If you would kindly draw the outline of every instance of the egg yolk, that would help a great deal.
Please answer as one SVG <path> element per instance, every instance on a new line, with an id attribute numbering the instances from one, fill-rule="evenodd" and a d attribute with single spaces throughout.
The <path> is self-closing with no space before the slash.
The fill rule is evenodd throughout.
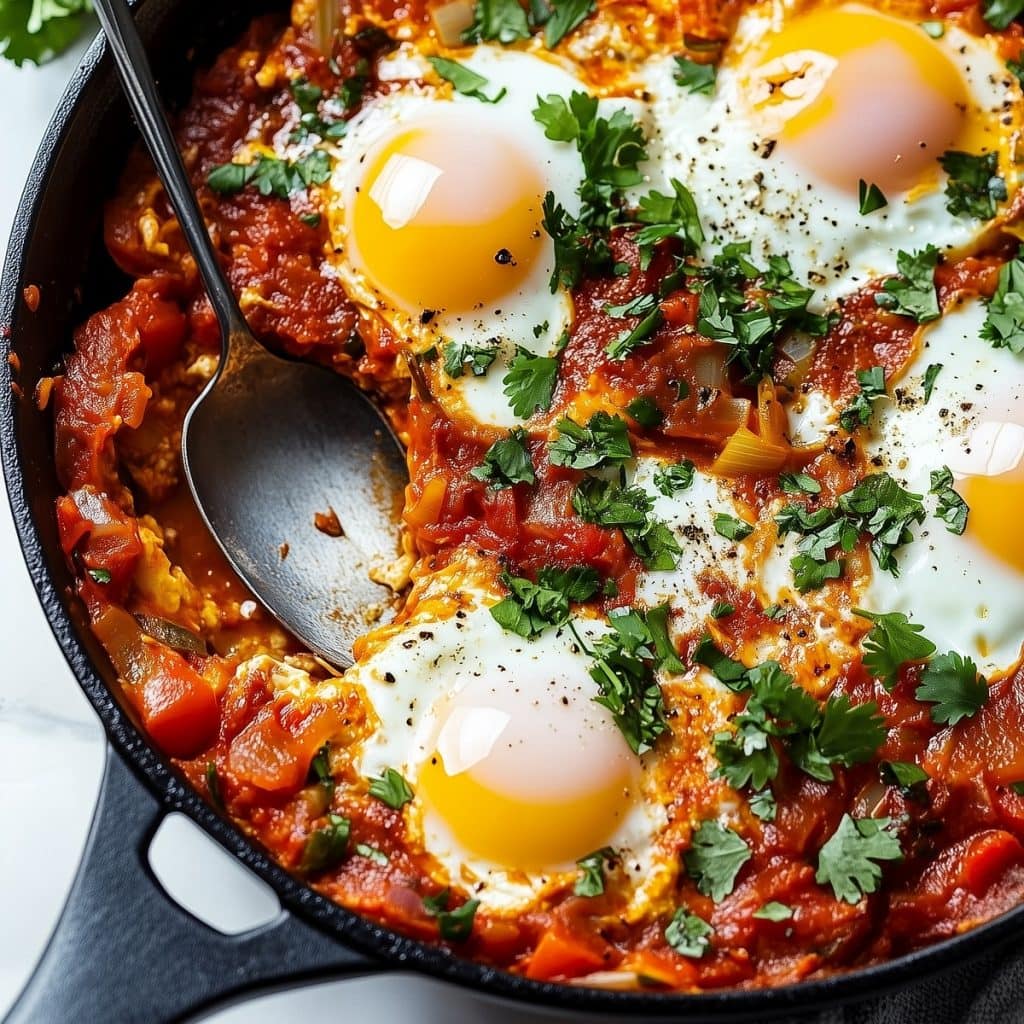
<path id="1" fill-rule="evenodd" d="M 1005 564 L 1024 574 L 1024 532 L 1018 528 L 1017 522 L 1024 505 L 1024 427 L 1016 423 L 988 421 L 981 424 L 973 431 L 970 443 L 970 454 L 961 460 L 951 460 L 950 464 L 954 474 L 967 470 L 964 479 L 956 482 L 955 486 L 970 508 L 965 536 Z"/>
<path id="2" fill-rule="evenodd" d="M 354 262 L 388 300 L 413 314 L 426 310 L 462 313 L 492 305 L 524 284 L 543 249 L 545 236 L 541 228 L 541 206 L 545 188 L 542 174 L 511 137 L 496 131 L 494 126 L 453 114 L 439 115 L 390 136 L 367 156 L 348 214 L 351 254 Z"/>
<path id="3" fill-rule="evenodd" d="M 939 182 L 938 158 L 949 148 L 978 153 L 995 147 L 980 119 L 967 116 L 973 105 L 964 77 L 940 45 L 918 25 L 872 11 L 843 7 L 816 11 L 795 18 L 773 37 L 761 52 L 748 84 L 754 110 L 778 145 L 778 155 L 801 166 L 812 179 L 856 194 L 860 178 L 879 187 L 888 196 Z"/>
<path id="4" fill-rule="evenodd" d="M 592 700 L 593 683 L 588 678 L 589 687 L 571 692 L 561 679 L 539 689 L 531 685 L 519 688 L 506 679 L 491 688 L 485 681 L 474 681 L 442 712 L 435 752 L 419 771 L 417 791 L 424 803 L 427 825 L 435 814 L 454 843 L 469 853 L 512 870 L 532 871 L 565 867 L 595 849 L 607 845 L 627 815 L 634 799 L 633 789 L 638 763 L 608 713 Z"/>

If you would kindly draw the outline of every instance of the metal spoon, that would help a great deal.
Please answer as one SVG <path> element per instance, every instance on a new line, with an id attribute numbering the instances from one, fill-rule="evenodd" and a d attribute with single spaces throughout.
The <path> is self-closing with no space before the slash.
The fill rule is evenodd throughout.
<path id="1" fill-rule="evenodd" d="M 187 413 L 182 434 L 182 459 L 189 486 L 208 527 L 235 570 L 276 618 L 315 653 L 340 668 L 352 664 L 351 642 L 366 629 L 368 620 L 386 611 L 391 591 L 369 579 L 368 569 L 398 556 L 398 514 L 407 473 L 401 448 L 380 412 L 358 389 L 332 371 L 271 355 L 252 335 L 220 266 L 163 110 L 145 51 L 123 0 L 94 0 L 96 8 L 126 94 L 199 270 L 220 326 L 222 343 L 219 369 Z M 315 526 L 317 512 L 326 516 L 326 530 Z M 343 532 L 338 536 L 331 512 Z"/>

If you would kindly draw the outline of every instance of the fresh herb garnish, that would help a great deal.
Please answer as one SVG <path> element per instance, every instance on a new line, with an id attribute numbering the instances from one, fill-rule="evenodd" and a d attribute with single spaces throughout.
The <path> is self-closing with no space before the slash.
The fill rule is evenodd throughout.
<path id="1" fill-rule="evenodd" d="M 379 866 L 385 866 L 389 863 L 389 859 L 387 855 L 378 849 L 363 843 L 357 843 L 354 848 L 355 853 L 371 861 Z"/>
<path id="2" fill-rule="evenodd" d="M 939 21 L 925 21 L 920 23 L 922 30 L 933 39 L 938 39 L 943 37 L 945 32 L 945 27 L 943 22 Z"/>
<path id="3" fill-rule="evenodd" d="M 819 883 L 831 885 L 836 899 L 852 904 L 858 903 L 862 897 L 876 891 L 880 883 L 882 872 L 878 862 L 901 860 L 903 855 L 898 838 L 889 831 L 892 821 L 888 818 L 853 819 L 849 814 L 844 814 L 836 831 L 821 848 L 815 878 Z"/>
<path id="4" fill-rule="evenodd" d="M 585 428 L 567 417 L 562 419 L 555 425 L 559 435 L 549 446 L 548 453 L 551 464 L 585 470 L 605 466 L 620 465 L 632 458 L 633 454 L 626 423 L 621 417 L 598 411 L 592 415 Z"/>
<path id="5" fill-rule="evenodd" d="M 108 569 L 102 568 L 91 567 L 86 569 L 87 574 L 93 582 L 99 585 L 108 585 L 112 580 L 112 576 Z"/>
<path id="6" fill-rule="evenodd" d="M 691 94 L 712 95 L 715 89 L 716 71 L 714 64 L 698 62 L 684 56 L 675 56 L 675 64 L 674 77 L 676 84 L 685 89 Z"/>
<path id="7" fill-rule="evenodd" d="M 914 787 L 928 780 L 929 774 L 916 764 L 908 762 L 900 762 L 880 761 L 879 768 L 881 781 L 888 785 L 894 785 L 906 794 Z"/>
<path id="8" fill-rule="evenodd" d="M 962 535 L 966 528 L 969 512 L 969 506 L 953 487 L 953 474 L 946 465 L 931 472 L 929 493 L 937 497 L 936 516 L 946 523 L 947 531 L 957 535 Z"/>
<path id="9" fill-rule="evenodd" d="M 545 44 L 549 49 L 554 48 L 569 33 L 578 27 L 585 19 L 596 11 L 596 0 L 548 0 L 550 7 L 550 15 L 544 19 L 545 33 Z"/>
<path id="10" fill-rule="evenodd" d="M 1007 200 L 1007 191 L 1005 180 L 996 173 L 998 169 L 998 157 L 996 152 L 977 155 L 959 151 L 948 151 L 940 157 L 939 162 L 949 179 L 945 189 L 947 210 L 954 215 L 964 214 L 982 220 L 989 220 L 995 216 L 997 203 Z"/>
<path id="11" fill-rule="evenodd" d="M 463 41 L 469 43 L 478 43 L 484 41 L 497 41 L 505 45 L 529 38 L 530 30 L 526 13 L 517 0 L 477 0 L 474 9 L 474 20 L 462 35 Z"/>
<path id="12" fill-rule="evenodd" d="M 736 610 L 734 605 L 728 602 L 716 601 L 712 606 L 710 613 L 711 617 L 717 620 L 723 618 L 733 615 Z"/>
<path id="13" fill-rule="evenodd" d="M 389 767 L 384 770 L 380 776 L 369 780 L 369 795 L 374 797 L 393 809 L 397 810 L 414 799 L 414 792 L 402 775 L 396 770 Z"/>
<path id="14" fill-rule="evenodd" d="M 750 796 L 749 805 L 751 812 L 762 821 L 774 821 L 777 813 L 777 805 L 773 792 L 769 787 L 755 792 Z"/>
<path id="15" fill-rule="evenodd" d="M 874 623 L 862 642 L 866 652 L 863 658 L 864 667 L 890 691 L 895 687 L 900 667 L 909 662 L 920 661 L 930 657 L 936 650 L 935 645 L 922 635 L 924 627 L 909 621 L 906 615 L 900 612 L 884 613 L 873 613 L 856 607 L 853 613 Z"/>
<path id="16" fill-rule="evenodd" d="M 310 773 L 322 788 L 328 800 L 333 796 L 335 784 L 330 767 L 330 743 L 325 743 L 318 751 L 310 764 Z"/>
<path id="17" fill-rule="evenodd" d="M 619 361 L 623 360 L 634 351 L 649 340 L 660 326 L 663 320 L 663 315 L 659 306 L 655 303 L 650 311 L 640 319 L 634 327 L 623 331 L 607 344 L 605 351 L 610 359 Z M 631 315 L 627 313 L 617 315 Z"/>
<path id="18" fill-rule="evenodd" d="M 708 922 L 682 908 L 677 908 L 670 922 L 665 928 L 664 937 L 670 948 L 681 955 L 691 958 L 700 958 L 706 953 L 710 945 L 710 937 L 713 933 L 713 928 Z"/>
<path id="19" fill-rule="evenodd" d="M 1024 351 L 1024 261 L 1018 258 L 1006 263 L 1001 267 L 996 290 L 988 304 L 987 316 L 981 330 L 981 337 L 997 348 L 1007 348 L 1016 355 Z"/>
<path id="20" fill-rule="evenodd" d="M 713 526 L 716 533 L 729 540 L 740 542 L 750 536 L 754 529 L 753 525 L 727 513 L 716 513 L 713 520 Z"/>
<path id="21" fill-rule="evenodd" d="M 794 914 L 793 909 L 787 905 L 776 901 L 768 901 L 751 915 L 755 918 L 775 922 L 779 922 L 791 919 Z"/>
<path id="22" fill-rule="evenodd" d="M 581 872 L 575 883 L 573 891 L 575 895 L 585 897 L 593 897 L 603 894 L 605 890 L 604 868 L 606 864 L 610 866 L 617 861 L 617 855 L 611 847 L 603 847 L 580 859 L 576 862 Z"/>
<path id="23" fill-rule="evenodd" d="M 937 319 L 941 314 L 934 279 L 934 274 L 939 255 L 938 249 L 929 243 L 924 249 L 911 254 L 901 250 L 897 254 L 897 267 L 900 276 L 888 278 L 882 286 L 882 291 L 875 293 L 875 301 L 878 306 L 891 312 L 910 317 L 920 324 Z"/>
<path id="24" fill-rule="evenodd" d="M 872 413 L 872 403 L 886 395 L 885 370 L 883 366 L 874 366 L 867 370 L 855 372 L 860 389 L 852 402 L 840 415 L 840 424 L 844 430 L 851 432 L 859 426 L 868 424 Z"/>
<path id="25" fill-rule="evenodd" d="M 565 569 L 549 566 L 540 570 L 536 583 L 524 578 L 504 573 L 499 577 L 510 593 L 490 609 L 491 615 L 503 628 L 526 638 L 537 637 L 548 627 L 561 625 L 569 620 L 570 604 L 587 601 L 596 594 L 600 587 L 599 576 L 594 568 L 579 566 Z"/>
<path id="26" fill-rule="evenodd" d="M 984 677 L 979 675 L 977 665 L 969 658 L 951 651 L 933 658 L 923 671 L 915 696 L 918 700 L 932 703 L 931 716 L 936 723 L 947 725 L 955 725 L 963 719 L 973 717 L 985 704 L 990 693 Z"/>
<path id="27" fill-rule="evenodd" d="M 437 919 L 441 938 L 449 941 L 460 942 L 466 941 L 472 933 L 474 917 L 480 901 L 472 898 L 453 910 L 449 910 L 450 890 L 445 888 L 434 896 L 423 898 L 423 907 L 428 915 Z"/>
<path id="28" fill-rule="evenodd" d="M 653 479 L 655 487 L 664 495 L 670 497 L 687 489 L 693 485 L 695 466 L 690 460 L 684 459 L 678 463 L 672 464 L 662 464 L 655 472 Z"/>
<path id="29" fill-rule="evenodd" d="M 926 369 L 923 380 L 924 403 L 927 404 L 930 400 L 937 377 L 943 368 L 943 364 L 939 363 L 929 365 Z M 1022 335 L 1022 345 L 1024 345 L 1024 335 Z M 984 326 L 983 328 L 983 337 L 984 335 Z"/>
<path id="30" fill-rule="evenodd" d="M 496 345 L 476 346 L 469 343 L 449 341 L 444 344 L 444 368 L 447 375 L 453 379 L 462 377 L 467 369 L 475 376 L 484 376 L 498 354 Z"/>
<path id="31" fill-rule="evenodd" d="M 861 178 L 859 184 L 859 212 L 863 217 L 889 205 L 887 199 L 876 184 L 869 184 Z"/>
<path id="32" fill-rule="evenodd" d="M 428 60 L 441 78 L 449 82 L 456 92 L 478 100 L 487 104 L 496 104 L 507 94 L 507 89 L 503 87 L 493 96 L 488 96 L 485 91 L 490 83 L 486 77 L 455 61 L 431 55 Z"/>
<path id="33" fill-rule="evenodd" d="M 350 824 L 349 820 L 331 812 L 328 816 L 328 824 L 312 832 L 307 840 L 300 863 L 300 871 L 307 873 L 319 872 L 335 866 L 342 861 L 346 853 L 350 832 Z"/>
<path id="34" fill-rule="evenodd" d="M 527 443 L 528 439 L 524 430 L 517 428 L 510 431 L 507 436 L 493 443 L 485 453 L 482 463 L 469 471 L 469 475 L 479 481 L 486 483 L 491 490 L 498 491 L 521 483 L 532 484 L 537 480 Z"/>
<path id="35" fill-rule="evenodd" d="M 784 494 L 817 494 L 821 492 L 821 485 L 816 479 L 805 473 L 799 472 L 797 473 L 782 473 L 779 477 L 779 485 Z"/>
<path id="36" fill-rule="evenodd" d="M 645 429 L 653 429 L 660 425 L 664 417 L 654 400 L 648 397 L 643 396 L 635 399 L 628 403 L 625 411 L 641 427 Z"/>
<path id="37" fill-rule="evenodd" d="M 739 871 L 751 856 L 749 845 L 734 831 L 713 820 L 702 821 L 694 834 L 691 847 L 684 855 L 684 863 L 689 874 L 696 881 L 698 890 L 717 902 L 723 899 L 732 891 Z"/>
<path id="38" fill-rule="evenodd" d="M 207 180 L 209 187 L 222 194 L 236 193 L 251 183 L 263 195 L 285 198 L 311 185 L 322 184 L 331 176 L 330 156 L 322 150 L 314 150 L 306 156 L 294 162 L 267 156 L 261 153 L 250 163 L 226 163 L 212 169 Z"/>
<path id="39" fill-rule="evenodd" d="M 640 198 L 636 215 L 637 222 L 644 225 L 634 237 L 640 251 L 640 267 L 645 270 L 649 265 L 655 245 L 668 238 L 676 238 L 682 242 L 684 253 L 694 253 L 703 242 L 704 236 L 695 202 L 689 190 L 674 177 L 670 182 L 674 194 L 668 195 L 653 191 Z"/>
<path id="40" fill-rule="evenodd" d="M 205 778 L 211 803 L 221 814 L 225 813 L 225 806 L 219 773 L 216 764 L 212 761 L 207 764 L 205 772 Z"/>
<path id="41" fill-rule="evenodd" d="M 621 528 L 626 539 L 647 568 L 653 570 L 671 569 L 676 566 L 681 550 L 673 532 L 669 527 L 652 516 L 653 498 L 645 491 L 637 486 L 626 487 L 620 481 L 588 477 L 578 484 L 572 496 L 572 505 L 577 514 L 585 521 L 609 528 Z"/>
<path id="42" fill-rule="evenodd" d="M 503 392 L 509 399 L 513 412 L 520 418 L 528 418 L 538 411 L 547 411 L 551 405 L 558 373 L 558 361 L 555 357 L 536 356 L 523 348 L 518 348 L 503 382 Z"/>

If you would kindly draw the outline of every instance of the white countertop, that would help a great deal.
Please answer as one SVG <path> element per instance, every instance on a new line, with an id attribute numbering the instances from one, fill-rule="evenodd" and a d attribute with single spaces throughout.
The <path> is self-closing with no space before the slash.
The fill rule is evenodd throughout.
<path id="1" fill-rule="evenodd" d="M 5 668 L 0 690 L 0 917 L 0 1019 L 13 1002 L 43 949 L 74 876 L 92 814 L 102 769 L 104 742 L 101 728 L 54 642 L 25 570 L 6 501 L 0 509 L 0 662 Z M 529 1011 L 495 1008 L 458 989 L 406 975 L 320 984 L 250 1001 L 207 1018 L 220 1024 L 278 1022 L 284 1014 L 296 1019 L 334 1021 L 343 1006 L 345 1019 L 435 1024 L 510 1024 L 538 1019 Z M 41 69 L 27 66 L 19 71 L 0 59 L 0 137 L 5 141 L 0 173 L 0 245 L 5 246 L 22 186 L 47 121 L 84 48 L 84 41 L 75 50 Z M 203 844 L 183 830 L 163 852 L 202 871 Z M 226 901 L 222 887 L 218 895 L 204 894 L 205 900 Z M 238 909 L 205 905 L 208 913 Z M 230 870 L 244 871 L 233 862 Z"/>

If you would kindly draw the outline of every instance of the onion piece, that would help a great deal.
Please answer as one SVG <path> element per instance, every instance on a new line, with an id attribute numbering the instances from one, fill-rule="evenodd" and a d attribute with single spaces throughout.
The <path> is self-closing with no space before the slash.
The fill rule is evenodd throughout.
<path id="1" fill-rule="evenodd" d="M 334 41 L 338 30 L 338 0 L 317 0 L 314 13 L 313 34 L 315 45 L 322 54 L 329 57 L 333 52 Z"/>
<path id="2" fill-rule="evenodd" d="M 790 448 L 767 442 L 746 427 L 742 425 L 729 439 L 721 452 L 711 467 L 711 471 L 719 476 L 734 477 L 749 474 L 762 475 L 778 471 L 785 463 L 790 453 Z"/>
<path id="3" fill-rule="evenodd" d="M 787 447 L 786 431 L 788 427 L 788 419 L 785 411 L 778 399 L 774 383 L 768 376 L 759 382 L 757 393 L 758 409 L 758 432 L 764 441 L 778 446 Z"/>
<path id="4" fill-rule="evenodd" d="M 693 371 L 696 382 L 700 385 L 718 389 L 722 389 L 726 383 L 725 356 L 720 346 L 700 351 L 693 359 Z"/>
<path id="5" fill-rule="evenodd" d="M 461 45 L 463 32 L 470 27 L 474 19 L 474 5 L 466 0 L 450 0 L 452 1 L 435 9 L 430 13 L 435 30 L 441 43 L 446 46 L 453 47 Z"/>

